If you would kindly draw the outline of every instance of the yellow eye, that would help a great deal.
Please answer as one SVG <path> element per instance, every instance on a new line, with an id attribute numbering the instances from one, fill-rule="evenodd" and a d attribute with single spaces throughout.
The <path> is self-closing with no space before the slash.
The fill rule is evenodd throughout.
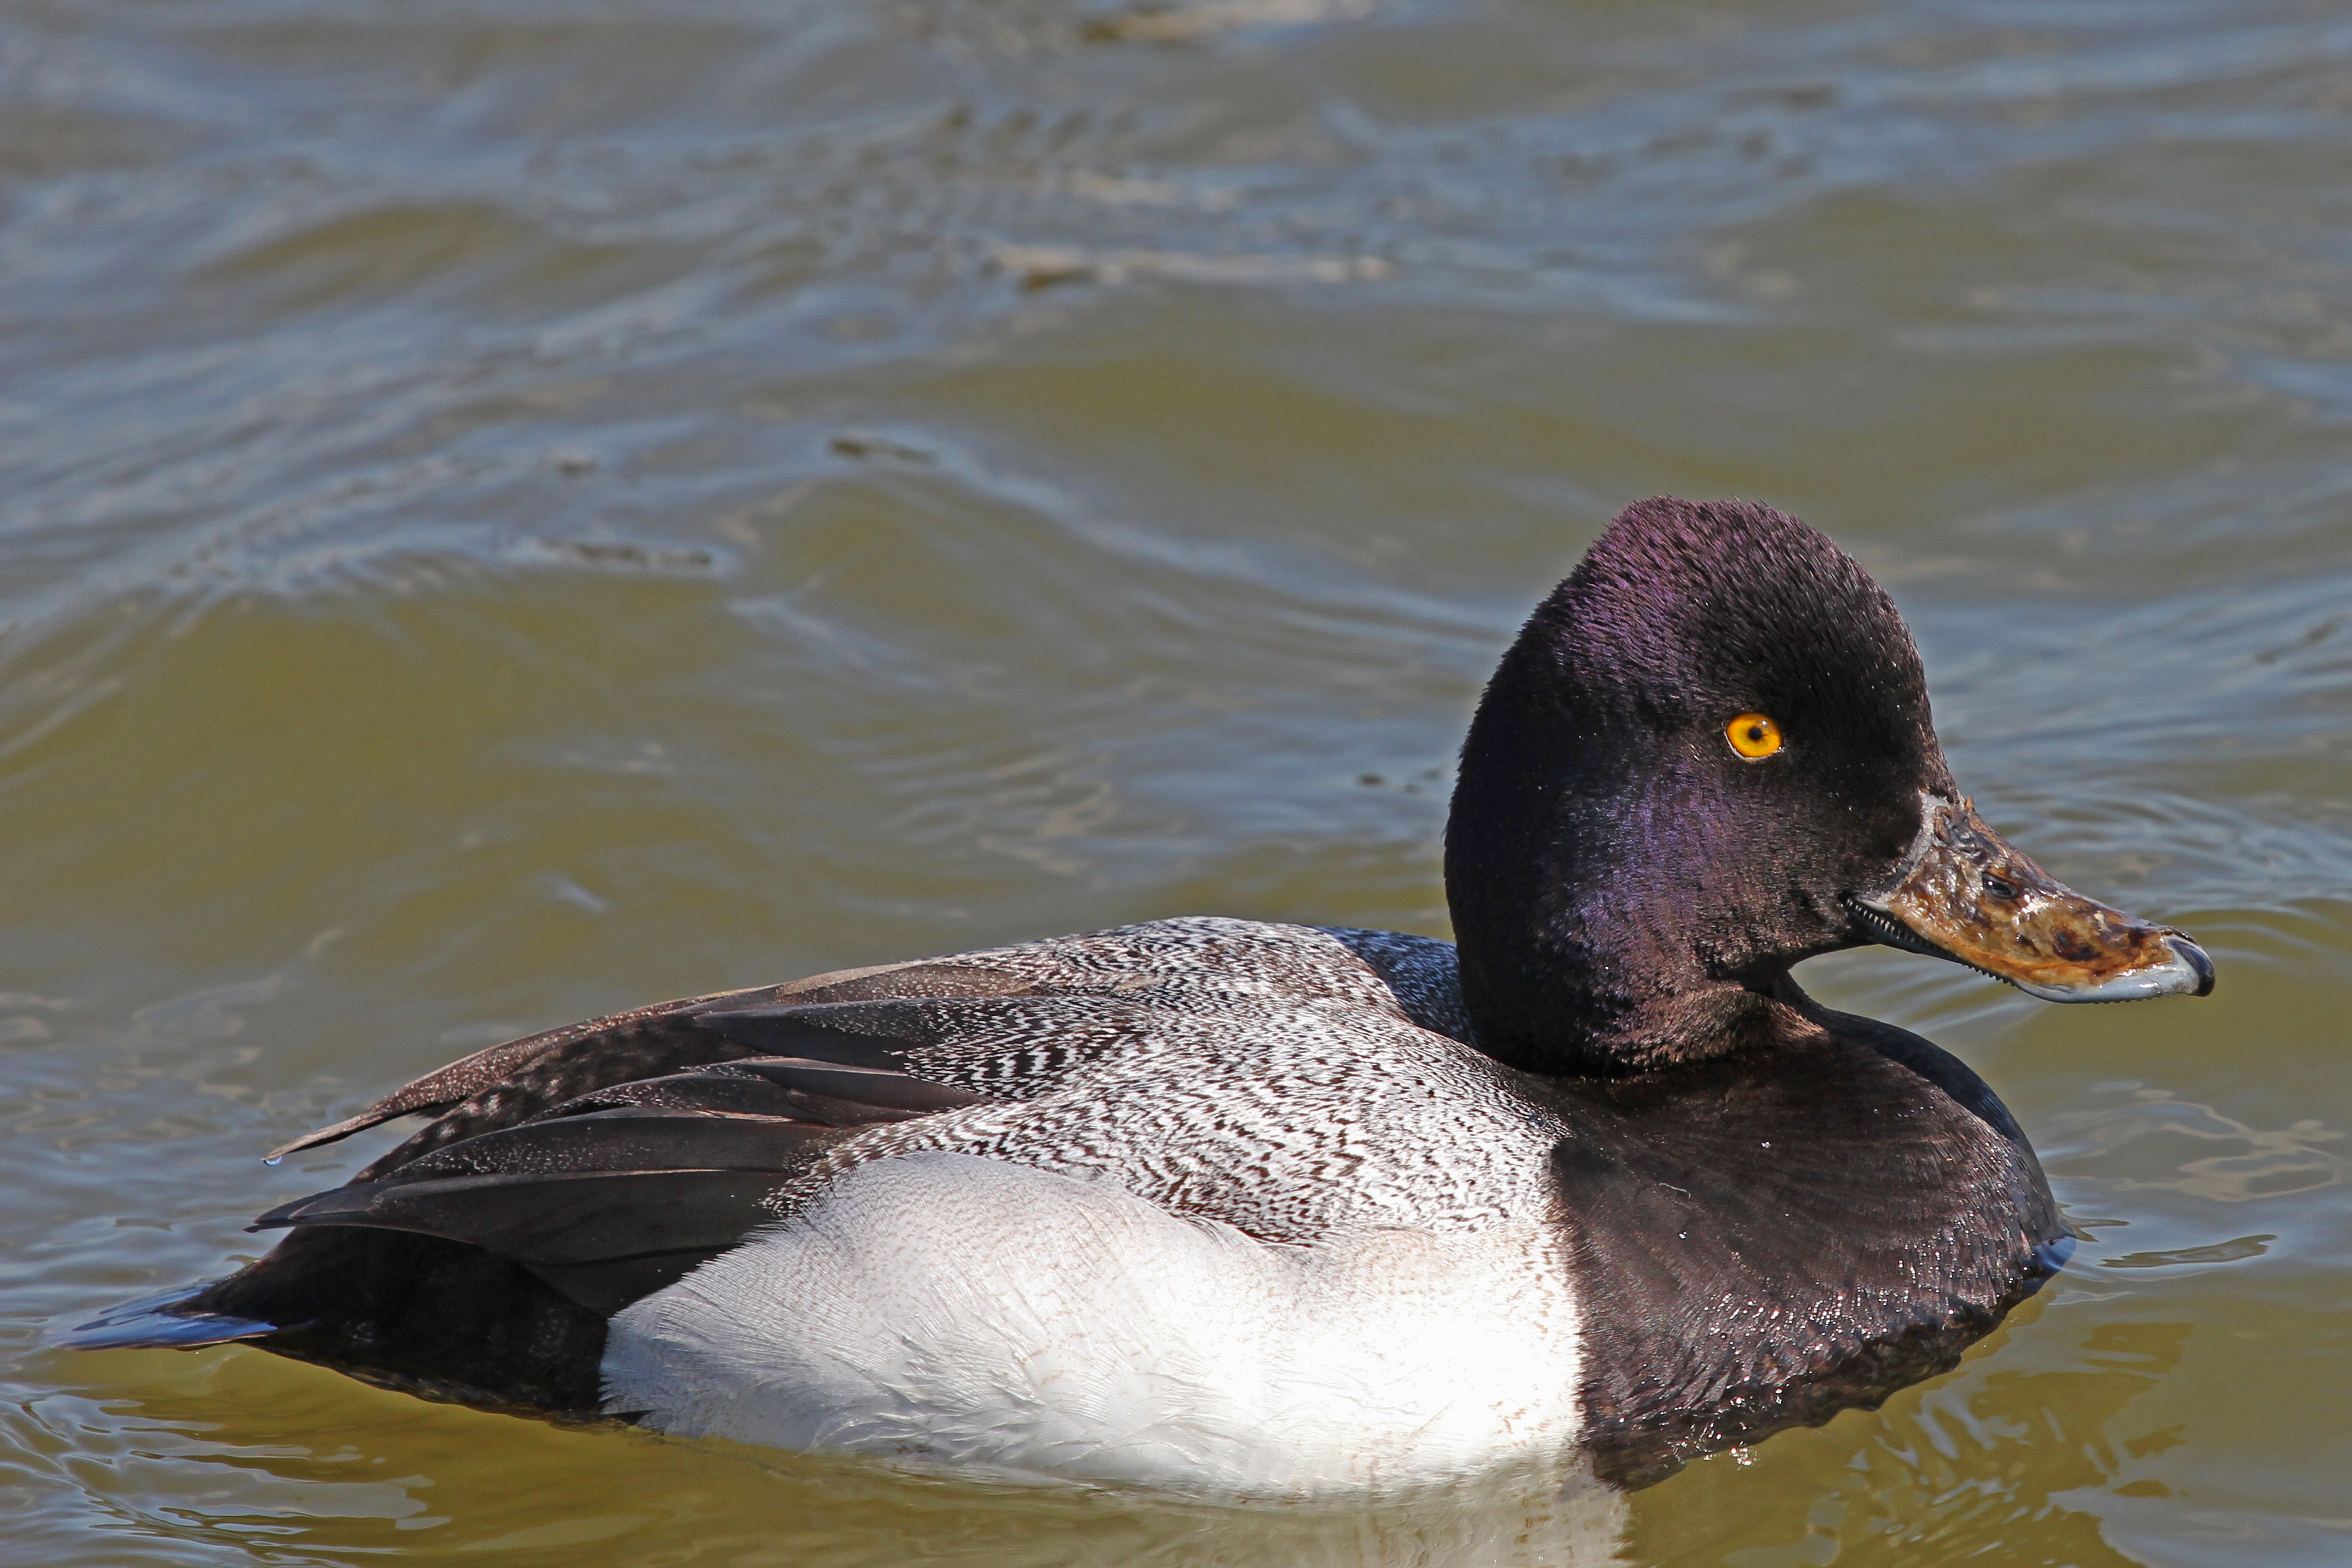
<path id="1" fill-rule="evenodd" d="M 1740 756 L 1750 761 L 1761 760 L 1781 751 L 1784 739 L 1779 727 L 1771 718 L 1759 712 L 1748 712 L 1736 717 L 1727 725 L 1726 735 L 1733 750 Z"/>

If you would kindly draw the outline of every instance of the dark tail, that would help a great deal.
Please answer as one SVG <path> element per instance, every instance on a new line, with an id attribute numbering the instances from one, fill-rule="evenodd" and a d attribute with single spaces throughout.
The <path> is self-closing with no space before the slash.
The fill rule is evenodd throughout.
<path id="1" fill-rule="evenodd" d="M 415 1394 L 468 1404 L 586 1416 L 598 1411 L 605 1319 L 561 1294 L 522 1267 L 472 1246 L 428 1236 L 369 1228 L 328 1226 L 292 1233 L 266 1257 L 227 1279 L 130 1301 L 74 1330 L 58 1342 L 75 1349 L 185 1348 L 239 1342 Z"/>
<path id="2" fill-rule="evenodd" d="M 59 1337 L 57 1342 L 69 1349 L 191 1348 L 255 1339 L 278 1331 L 273 1323 L 202 1310 L 189 1304 L 208 1289 L 203 1285 L 180 1288 L 125 1302 Z"/>

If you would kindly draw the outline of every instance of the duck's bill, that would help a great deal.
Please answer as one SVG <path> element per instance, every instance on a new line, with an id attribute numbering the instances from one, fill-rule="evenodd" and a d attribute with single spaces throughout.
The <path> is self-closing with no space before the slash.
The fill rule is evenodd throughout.
<path id="1" fill-rule="evenodd" d="M 2174 994 L 2208 995 L 2214 986 L 2214 969 L 2206 952 L 2182 931 L 2153 924 L 2100 903 L 2058 883 L 1983 823 L 1969 802 L 1929 801 L 1920 839 L 1892 893 L 1850 900 L 1857 932 L 1885 944 L 1953 960 L 2011 983 L 2037 997 L 2058 1002 L 2112 1002 Z"/>

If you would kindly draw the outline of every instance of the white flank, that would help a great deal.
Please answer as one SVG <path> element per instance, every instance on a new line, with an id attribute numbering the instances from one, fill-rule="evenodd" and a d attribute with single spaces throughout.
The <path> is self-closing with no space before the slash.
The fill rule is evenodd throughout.
<path id="1" fill-rule="evenodd" d="M 784 1447 L 1219 1493 L 1309 1496 L 1423 1488 L 1504 1466 L 1559 1464 L 1570 1456 L 1578 1426 L 1580 1335 L 1559 1242 L 1543 1227 L 1516 1224 L 1445 1236 L 1391 1228 L 1359 1231 L 1310 1248 L 1265 1246 L 1224 1225 L 1174 1216 L 1118 1187 L 960 1153 L 918 1153 L 871 1163 L 841 1177 L 816 1204 L 614 1317 L 603 1367 L 608 1409 L 644 1413 L 655 1430 Z"/>

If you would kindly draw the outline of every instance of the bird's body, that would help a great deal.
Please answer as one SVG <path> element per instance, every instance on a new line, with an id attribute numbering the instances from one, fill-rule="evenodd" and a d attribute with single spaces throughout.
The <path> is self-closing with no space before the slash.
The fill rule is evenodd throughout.
<path id="1" fill-rule="evenodd" d="M 1855 567 L 1801 524 L 1756 508 L 1630 512 L 1522 637 L 1475 726 L 1449 839 L 1449 880 L 1464 946 L 1391 932 L 1189 918 L 852 972 L 623 1014 L 500 1047 L 428 1076 L 301 1147 L 417 1110 L 435 1120 L 348 1184 L 262 1217 L 294 1232 L 268 1258 L 202 1291 L 101 1320 L 89 1343 L 184 1343 L 239 1338 L 418 1391 L 796 1447 L 1209 1491 L 1316 1495 L 1417 1487 L 1515 1465 L 1575 1465 L 1619 1485 L 1885 1394 L 1946 1366 L 2056 1266 L 2067 1235 L 2023 1133 L 1973 1073 L 1916 1036 L 1817 1007 L 1787 974 L 1797 957 L 1921 929 L 1963 897 L 2015 903 L 2000 930 L 2041 956 L 2036 986 L 2126 994 L 2210 984 L 2194 945 L 2068 893 L 1990 836 L 1948 785 L 1901 623 Z M 1667 624 L 1646 635 L 1734 668 L 1720 698 L 1669 671 L 1631 701 L 1585 700 L 1571 654 L 1642 552 L 1706 564 L 1711 549 L 1857 616 L 1858 696 L 1827 649 L 1714 648 Z M 1993 967 L 1992 941 L 1932 950 Z"/>

